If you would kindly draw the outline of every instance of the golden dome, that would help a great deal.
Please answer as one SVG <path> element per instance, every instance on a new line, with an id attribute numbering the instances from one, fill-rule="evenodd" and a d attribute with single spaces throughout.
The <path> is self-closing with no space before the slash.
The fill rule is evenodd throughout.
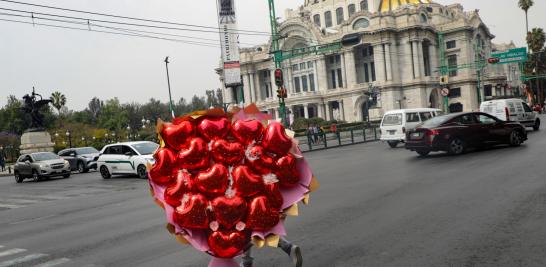
<path id="1" fill-rule="evenodd" d="M 433 2 L 430 0 L 381 0 L 380 2 L 378 11 L 381 12 L 385 12 L 394 10 L 403 5 L 408 4 L 424 4 Z"/>

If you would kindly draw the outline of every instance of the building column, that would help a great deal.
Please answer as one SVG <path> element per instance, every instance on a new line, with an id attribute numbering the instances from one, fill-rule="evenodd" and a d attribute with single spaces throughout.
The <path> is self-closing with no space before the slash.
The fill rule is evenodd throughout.
<path id="1" fill-rule="evenodd" d="M 257 98 L 256 102 L 264 100 L 262 98 L 263 93 L 262 92 L 262 86 L 260 83 L 260 72 L 256 72 L 254 76 L 254 82 L 256 94 L 256 98 Z"/>
<path id="2" fill-rule="evenodd" d="M 255 77 L 254 79 L 255 73 L 249 73 L 249 85 L 251 94 L 250 97 L 252 103 L 255 103 L 257 100 L 256 94 L 255 81 Z"/>
<path id="3" fill-rule="evenodd" d="M 315 91 L 315 92 L 319 91 L 320 86 L 319 83 L 319 78 L 318 67 L 317 65 L 319 61 L 318 60 L 314 60 L 314 69 L 313 71 L 314 75 Z"/>
<path id="4" fill-rule="evenodd" d="M 324 108 L 323 104 L 318 103 L 316 104 L 317 108 L 317 116 L 323 119 L 325 119 L 324 112 Z"/>
<path id="5" fill-rule="evenodd" d="M 326 104 L 322 104 L 324 105 L 325 113 L 325 117 L 327 121 L 331 121 L 332 120 L 330 103 L 328 102 L 324 103 Z"/>
<path id="6" fill-rule="evenodd" d="M 440 76 L 440 73 L 436 74 L 435 71 L 438 71 L 439 60 L 437 57 L 437 53 L 435 45 L 432 42 L 429 46 L 429 52 L 431 72 L 431 77 Z"/>
<path id="7" fill-rule="evenodd" d="M 326 65 L 326 60 L 324 56 L 323 56 L 318 60 L 316 62 L 316 76 L 318 80 L 317 86 L 316 87 L 317 91 L 324 91 L 328 90 L 328 75 Z"/>
<path id="8" fill-rule="evenodd" d="M 275 119 L 279 119 L 280 117 L 280 113 L 278 109 L 276 108 L 274 109 Z"/>
<path id="9" fill-rule="evenodd" d="M 303 106 L 304 110 L 304 118 L 309 119 L 309 115 L 308 108 L 309 108 L 308 104 L 304 104 Z"/>
<path id="10" fill-rule="evenodd" d="M 420 72 L 423 78 L 425 74 L 424 63 L 423 50 L 422 41 L 420 40 L 418 41 L 417 42 L 417 48 L 418 54 L 417 52 L 418 58 L 418 63 Z"/>
<path id="11" fill-rule="evenodd" d="M 291 65 L 289 63 L 285 70 L 284 77 L 284 84 L 289 94 L 294 93 L 293 79 L 293 75 Z M 288 62 L 290 62 L 289 60 Z"/>
<path id="12" fill-rule="evenodd" d="M 383 56 L 383 48 L 382 44 L 380 44 L 374 46 L 374 59 L 375 65 L 376 81 L 382 82 L 385 81 L 385 70 L 384 66 L 385 62 Z"/>
<path id="13" fill-rule="evenodd" d="M 275 86 L 275 82 L 274 71 L 275 69 L 271 70 L 270 73 L 271 84 L 270 91 L 270 98 L 273 99 L 275 95 L 275 94 L 272 93 L 275 92 L 276 92 L 277 88 L 276 84 Z"/>
<path id="14" fill-rule="evenodd" d="M 346 88 L 348 88 L 352 87 L 357 84 L 356 73 L 356 68 L 355 64 L 354 53 L 352 49 L 351 50 L 344 53 L 345 58 L 346 80 L 346 84 L 347 82 Z"/>
<path id="15" fill-rule="evenodd" d="M 246 73 L 242 75 L 243 77 L 243 84 L 244 100 L 243 100 L 246 105 L 250 104 L 252 102 L 251 97 L 251 91 L 249 75 L 250 74 Z"/>
<path id="16" fill-rule="evenodd" d="M 419 63 L 419 56 L 418 45 L 417 41 L 411 41 L 412 45 L 413 63 L 414 72 L 415 74 L 415 78 L 420 78 L 421 76 L 421 67 Z"/>
<path id="17" fill-rule="evenodd" d="M 389 43 L 385 44 L 385 52 L 386 68 L 387 72 L 385 81 L 386 80 L 392 81 L 394 80 L 393 77 L 392 60 L 391 53 L 391 45 L 392 44 Z"/>
<path id="18" fill-rule="evenodd" d="M 343 84 L 342 88 L 348 88 L 347 81 L 347 68 L 345 64 L 346 62 L 345 57 L 346 53 L 342 53 L 340 54 L 340 58 L 341 62 L 340 63 L 342 71 L 342 76 L 343 74 L 342 80 Z"/>
<path id="19" fill-rule="evenodd" d="M 342 100 L 340 100 L 338 101 L 339 105 L 340 119 L 344 121 L 345 121 L 345 116 L 344 101 Z"/>

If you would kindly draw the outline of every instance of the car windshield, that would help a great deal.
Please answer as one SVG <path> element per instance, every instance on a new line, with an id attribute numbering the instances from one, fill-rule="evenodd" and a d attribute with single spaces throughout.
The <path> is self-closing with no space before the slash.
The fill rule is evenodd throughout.
<path id="1" fill-rule="evenodd" d="M 388 114 L 390 115 L 385 115 L 383 119 L 382 125 L 387 126 L 397 125 L 401 125 L 402 123 L 402 114 Z"/>
<path id="2" fill-rule="evenodd" d="M 430 119 L 421 124 L 420 127 L 427 128 L 432 128 L 437 127 L 443 124 L 449 120 L 453 118 L 453 116 L 451 115 L 441 115 L 443 116 L 438 116 Z"/>
<path id="3" fill-rule="evenodd" d="M 86 154 L 95 154 L 100 152 L 96 149 L 91 147 L 86 147 L 84 148 L 80 148 L 76 149 L 77 154 L 81 154 L 79 155 Z"/>
<path id="4" fill-rule="evenodd" d="M 60 159 L 61 158 L 57 155 L 53 153 L 37 153 L 32 155 L 32 157 L 37 161 L 43 161 L 56 159 Z"/>
<path id="5" fill-rule="evenodd" d="M 145 143 L 139 143 L 131 145 L 133 148 L 137 150 L 139 154 L 144 155 L 148 155 L 152 154 L 156 151 L 159 146 L 158 144 L 151 142 L 147 142 Z"/>

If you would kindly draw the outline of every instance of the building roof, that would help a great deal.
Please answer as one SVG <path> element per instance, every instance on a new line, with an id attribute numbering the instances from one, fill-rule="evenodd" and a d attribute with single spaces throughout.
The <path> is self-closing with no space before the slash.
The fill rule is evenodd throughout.
<path id="1" fill-rule="evenodd" d="M 378 6 L 378 12 L 386 12 L 391 11 L 408 4 L 427 4 L 433 2 L 430 0 L 381 0 Z"/>

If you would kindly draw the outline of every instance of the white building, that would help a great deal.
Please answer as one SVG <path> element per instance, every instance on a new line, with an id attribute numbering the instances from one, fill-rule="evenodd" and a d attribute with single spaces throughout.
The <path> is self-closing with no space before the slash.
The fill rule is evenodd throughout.
<path id="1" fill-rule="evenodd" d="M 281 40 L 280 47 L 284 51 L 310 46 L 337 42 L 349 35 L 360 35 L 360 42 L 332 52 L 308 55 L 283 61 L 283 70 L 288 96 L 286 103 L 287 108 L 294 117 L 321 117 L 327 120 L 337 119 L 350 122 L 371 119 L 378 119 L 386 111 L 399 108 L 433 107 L 444 108 L 444 102 L 439 90 L 444 87 L 450 87 L 449 109 L 468 111 L 478 109 L 477 70 L 480 70 L 480 98 L 498 96 L 505 93 L 504 85 L 508 83 L 513 88 L 519 87 L 515 66 L 487 66 L 477 69 L 475 63 L 477 59 L 485 60 L 492 51 L 507 49 L 511 45 L 495 46 L 490 42 L 494 36 L 480 18 L 478 11 L 464 11 L 460 4 L 446 6 L 425 0 L 306 0 L 304 5 L 295 10 L 288 9 L 285 13 L 285 21 L 278 23 Z M 224 88 L 224 102 L 235 103 L 242 98 L 246 104 L 256 103 L 260 109 L 279 117 L 278 102 L 273 76 L 274 66 L 270 53 L 270 44 L 241 49 L 242 89 Z M 461 67 L 446 73 L 448 85 L 440 85 L 441 73 L 439 67 L 445 65 Z M 372 99 L 367 95 L 374 91 L 379 92 Z M 512 94 L 508 86 L 505 94 Z M 445 54 L 443 61 L 440 56 L 443 50 Z M 503 85 L 503 89 L 499 91 L 497 85 Z"/>

